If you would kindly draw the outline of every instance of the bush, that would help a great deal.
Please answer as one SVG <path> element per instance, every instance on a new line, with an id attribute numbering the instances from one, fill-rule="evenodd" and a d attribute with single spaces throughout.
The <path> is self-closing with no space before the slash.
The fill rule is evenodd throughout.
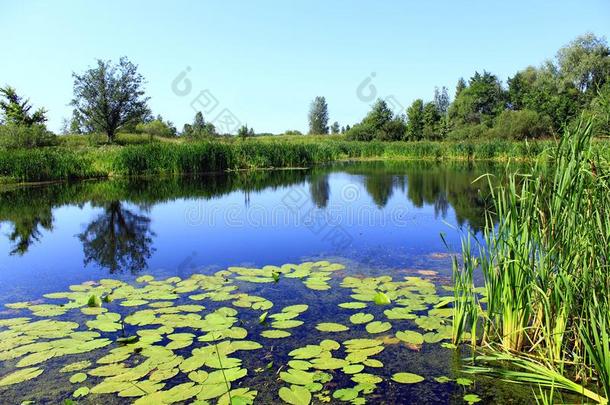
<path id="1" fill-rule="evenodd" d="M 448 139 L 453 140 L 462 140 L 482 138 L 490 136 L 490 129 L 484 124 L 479 124 L 475 125 L 468 125 L 459 127 L 455 129 L 448 133 Z"/>
<path id="2" fill-rule="evenodd" d="M 508 110 L 504 110 L 498 117 L 492 131 L 493 135 L 499 138 L 515 140 L 534 139 L 552 134 L 551 126 L 552 126 L 551 120 L 548 116 L 539 114 L 538 112 L 530 110 L 520 110 L 516 111 Z"/>
<path id="3" fill-rule="evenodd" d="M 175 129 L 166 123 L 159 119 L 154 120 L 146 123 L 141 123 L 136 126 L 136 132 L 147 134 L 151 137 L 172 137 L 176 135 Z"/>
<path id="4" fill-rule="evenodd" d="M 351 140 L 360 141 L 370 141 L 374 139 L 375 135 L 374 128 L 365 124 L 355 124 L 346 134 L 347 139 Z"/>
<path id="5" fill-rule="evenodd" d="M 0 125 L 0 146 L 8 149 L 23 148 L 30 148 L 50 146 L 54 146 L 58 144 L 57 137 L 42 125 L 36 124 L 30 126 L 22 125 L 9 124 L 7 125 Z"/>

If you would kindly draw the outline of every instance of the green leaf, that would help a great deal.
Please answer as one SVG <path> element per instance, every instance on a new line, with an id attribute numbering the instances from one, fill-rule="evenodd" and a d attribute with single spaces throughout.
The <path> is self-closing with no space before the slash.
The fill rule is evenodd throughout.
<path id="1" fill-rule="evenodd" d="M 465 401 L 470 404 L 473 404 L 481 401 L 481 399 L 478 395 L 474 394 L 468 394 L 463 397 L 464 401 Z"/>
<path id="2" fill-rule="evenodd" d="M 75 384 L 80 383 L 86 380 L 87 378 L 87 374 L 80 372 L 82 373 L 77 373 L 71 376 L 69 380 L 71 383 Z"/>
<path id="3" fill-rule="evenodd" d="M 381 333 L 387 331 L 393 326 L 388 322 L 373 321 L 373 322 L 367 324 L 366 327 L 367 332 L 374 334 Z"/>
<path id="4" fill-rule="evenodd" d="M 95 295 L 91 295 L 88 300 L 87 303 L 88 307 L 100 307 L 102 306 L 102 302 L 99 296 Z"/>
<path id="5" fill-rule="evenodd" d="M 370 322 L 375 318 L 372 314 L 362 313 L 357 313 L 351 316 L 350 317 L 350 321 L 354 324 L 364 324 Z"/>
<path id="6" fill-rule="evenodd" d="M 391 304 L 391 300 L 390 299 L 386 294 L 382 292 L 378 292 L 374 297 L 373 300 L 376 305 L 387 305 Z"/>
<path id="7" fill-rule="evenodd" d="M 400 331 L 396 333 L 396 338 L 397 338 L 404 342 L 415 345 L 419 345 L 423 344 L 424 340 L 424 336 L 420 333 L 415 331 L 405 330 L 407 331 Z"/>
<path id="8" fill-rule="evenodd" d="M 397 373 L 392 376 L 392 380 L 399 383 L 404 384 L 411 384 L 418 383 L 424 381 L 423 377 L 416 374 L 411 373 L 401 372 L 402 373 Z"/>
<path id="9" fill-rule="evenodd" d="M 341 332 L 349 330 L 349 327 L 346 326 L 338 323 L 334 323 L 326 322 L 324 323 L 320 323 L 316 325 L 316 329 L 322 332 Z"/>
<path id="10" fill-rule="evenodd" d="M 285 338 L 291 336 L 291 333 L 287 331 L 281 330 L 266 330 L 262 332 L 261 331 L 261 336 L 267 338 L 272 339 Z"/>
<path id="11" fill-rule="evenodd" d="M 280 388 L 279 393 L 280 398 L 285 402 L 292 405 L 309 405 L 311 401 L 312 396 L 309 390 L 303 387 L 297 386 L 292 386 L 291 388 L 283 387 Z"/>
<path id="12" fill-rule="evenodd" d="M 0 386 L 4 386 L 16 384 L 33 379 L 37 377 L 42 374 L 44 370 L 40 368 L 36 367 L 31 367 L 18 370 L 14 372 L 3 376 L 0 380 Z"/>
<path id="13" fill-rule="evenodd" d="M 337 305 L 340 307 L 346 309 L 362 309 L 367 307 L 367 304 L 363 302 L 347 302 L 343 303 Z"/>

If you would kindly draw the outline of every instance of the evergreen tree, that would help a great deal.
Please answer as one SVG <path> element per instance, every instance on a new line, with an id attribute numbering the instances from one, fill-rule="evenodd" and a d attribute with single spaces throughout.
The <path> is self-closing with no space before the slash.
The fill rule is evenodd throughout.
<path id="1" fill-rule="evenodd" d="M 318 96 L 312 102 L 310 106 L 309 117 L 309 134 L 327 134 L 329 130 L 328 125 L 328 107 L 325 98 Z"/>

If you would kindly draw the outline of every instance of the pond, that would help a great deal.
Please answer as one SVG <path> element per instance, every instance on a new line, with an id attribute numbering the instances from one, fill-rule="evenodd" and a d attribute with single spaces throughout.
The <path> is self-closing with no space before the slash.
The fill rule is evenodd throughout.
<path id="1" fill-rule="evenodd" d="M 469 230 L 480 231 L 485 223 L 484 210 L 488 198 L 484 181 L 472 182 L 482 174 L 498 172 L 498 168 L 488 164 L 404 162 L 340 163 L 312 169 L 244 172 L 182 177 L 91 181 L 6 188 L 0 193 L 0 393 L 4 403 L 56 403 L 68 399 L 81 403 L 252 403 L 351 403 L 531 403 L 531 391 L 460 372 L 463 357 L 469 353 L 451 348 L 451 254 L 460 251 L 460 235 Z"/>

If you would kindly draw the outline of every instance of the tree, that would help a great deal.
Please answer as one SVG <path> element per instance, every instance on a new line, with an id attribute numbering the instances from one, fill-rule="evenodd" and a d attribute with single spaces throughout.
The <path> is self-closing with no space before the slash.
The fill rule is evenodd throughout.
<path id="1" fill-rule="evenodd" d="M 466 82 L 462 76 L 458 81 L 456 87 L 455 99 L 457 99 L 457 98 L 460 94 L 467 86 Z"/>
<path id="2" fill-rule="evenodd" d="M 551 117 L 553 131 L 557 132 L 567 123 L 575 117 L 581 109 L 580 93 L 573 83 L 563 80 L 556 66 L 548 62 L 540 68 L 530 67 L 516 73 L 513 77 L 508 79 L 508 107 L 513 110 L 529 110 L 537 112 L 544 116 Z"/>
<path id="3" fill-rule="evenodd" d="M 254 132 L 253 128 L 248 128 L 247 123 L 246 125 L 242 125 L 238 130 L 237 135 L 242 138 L 251 137 L 255 136 L 255 132 Z"/>
<path id="4" fill-rule="evenodd" d="M 338 122 L 336 120 L 332 125 L 330 129 L 332 134 L 338 134 L 340 131 L 341 130 Z"/>
<path id="5" fill-rule="evenodd" d="M 422 99 L 416 99 L 407 110 L 407 117 L 406 136 L 408 140 L 418 140 L 422 139 L 423 135 L 424 125 L 424 103 Z"/>
<path id="6" fill-rule="evenodd" d="M 448 90 L 444 85 L 440 91 L 439 91 L 438 87 L 435 87 L 434 96 L 434 105 L 439 115 L 446 115 L 450 104 L 450 101 L 448 93 Z"/>
<path id="7" fill-rule="evenodd" d="M 198 111 L 195 116 L 192 124 L 185 124 L 183 128 L 182 135 L 187 137 L 202 138 L 209 137 L 217 135 L 215 126 L 210 122 L 205 121 L 202 113 Z"/>
<path id="8" fill-rule="evenodd" d="M 597 91 L 610 79 L 610 49 L 605 38 L 599 38 L 590 32 L 578 37 L 573 41 L 559 50 L 557 54 L 557 59 L 559 70 L 563 78 L 573 84 L 578 90 L 586 95 L 587 102 L 596 96 Z"/>
<path id="9" fill-rule="evenodd" d="M 139 133 L 143 133 L 149 135 L 151 138 L 156 137 L 171 137 L 176 136 L 176 129 L 171 121 L 164 121 L 162 117 L 158 116 L 157 118 L 149 122 L 143 123 L 138 124 L 135 129 Z"/>
<path id="10" fill-rule="evenodd" d="M 99 131 L 105 132 L 111 142 L 113 141 L 118 130 L 127 125 L 140 122 L 149 112 L 147 105 L 148 97 L 144 96 L 145 92 L 143 88 L 144 80 L 143 76 L 137 72 L 137 66 L 133 64 L 123 56 L 116 65 L 109 61 L 97 60 L 97 66 L 88 70 L 82 74 L 73 73 L 74 83 L 74 98 L 71 103 L 83 118 L 86 124 Z"/>
<path id="11" fill-rule="evenodd" d="M 450 116 L 455 123 L 459 125 L 472 124 L 484 124 L 490 127 L 494 118 L 504 110 L 506 106 L 506 96 L 500 82 L 496 76 L 484 70 L 483 74 L 477 73 L 471 78 L 467 87 L 459 91 L 454 102 L 450 107 L 449 112 Z"/>
<path id="12" fill-rule="evenodd" d="M 404 120 L 400 117 L 396 117 L 391 109 L 385 100 L 378 99 L 373 106 L 371 110 L 360 123 L 349 129 L 346 128 L 348 138 L 356 140 L 369 141 L 374 139 L 388 141 L 400 140 L 404 137 L 405 129 Z"/>
<path id="13" fill-rule="evenodd" d="M 429 102 L 424 105 L 422 114 L 423 122 L 423 129 L 422 133 L 424 139 L 432 139 L 439 138 L 439 128 L 438 128 L 441 117 L 434 102 Z"/>
<path id="14" fill-rule="evenodd" d="M 327 134 L 329 129 L 328 126 L 328 107 L 325 98 L 318 96 L 312 102 L 310 106 L 309 117 L 309 134 Z"/>
<path id="15" fill-rule="evenodd" d="M 7 86 L 0 89 L 0 109 L 2 114 L 1 119 L 6 124 L 11 124 L 23 126 L 42 125 L 47 121 L 46 115 L 47 111 L 43 108 L 40 108 L 34 112 L 30 113 L 32 106 L 27 98 L 25 101 L 21 96 L 18 95 L 15 88 Z"/>
<path id="16" fill-rule="evenodd" d="M 203 131 L 205 127 L 205 121 L 203 115 L 201 111 L 198 111 L 195 116 L 193 121 L 192 128 L 195 131 Z"/>

